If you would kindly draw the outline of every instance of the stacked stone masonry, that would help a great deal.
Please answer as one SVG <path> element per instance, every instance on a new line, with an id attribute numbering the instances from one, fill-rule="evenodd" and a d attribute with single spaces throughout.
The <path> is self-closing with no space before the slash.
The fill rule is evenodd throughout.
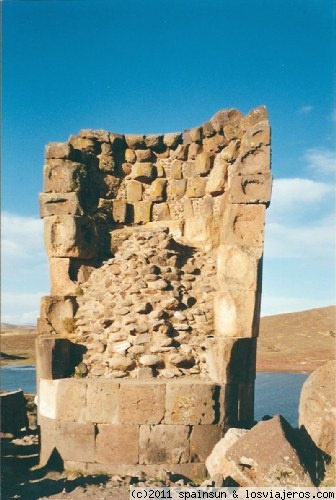
<path id="1" fill-rule="evenodd" d="M 40 196 L 40 209 L 45 225 L 45 242 L 50 264 L 51 295 L 42 298 L 38 342 L 38 375 L 40 379 L 42 454 L 44 462 L 54 442 L 61 447 L 62 437 L 77 425 L 88 431 L 89 449 L 78 458 L 70 445 L 61 455 L 69 463 L 103 464 L 119 470 L 142 465 L 158 467 L 161 463 L 203 467 L 208 450 L 195 451 L 193 447 L 197 434 L 199 445 L 207 434 L 215 440 L 230 426 L 249 425 L 253 420 L 256 338 L 258 334 L 265 211 L 270 201 L 272 180 L 270 170 L 270 130 L 265 107 L 258 107 L 245 116 L 233 109 L 220 111 L 209 122 L 184 132 L 159 135 L 123 135 L 102 131 L 84 130 L 64 143 L 52 143 L 47 146 L 44 173 L 44 192 Z M 186 399 L 176 408 L 172 402 L 175 390 Z M 112 453 L 107 443 L 120 442 L 120 453 Z M 205 402 L 205 418 L 194 417 Z M 132 404 L 132 396 L 139 390 L 139 398 Z M 167 450 L 155 451 L 164 441 Z M 113 421 L 98 418 L 109 413 Z M 136 441 L 136 450 L 124 443 Z M 71 395 L 68 402 L 65 390 L 68 386 Z M 71 403 L 74 411 L 63 410 Z M 89 402 L 94 392 L 95 404 Z"/>

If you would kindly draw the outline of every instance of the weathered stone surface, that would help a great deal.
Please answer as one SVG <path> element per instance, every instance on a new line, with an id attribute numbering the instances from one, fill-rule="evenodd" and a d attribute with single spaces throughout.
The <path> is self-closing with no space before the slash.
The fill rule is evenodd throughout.
<path id="1" fill-rule="evenodd" d="M 306 462 L 295 432 L 287 421 L 278 414 L 271 420 L 260 422 L 247 433 L 238 439 L 225 453 L 225 459 L 228 466 L 222 473 L 231 477 L 242 486 L 261 486 L 265 487 L 276 486 L 313 486 L 311 479 L 302 464 Z"/>
<path id="2" fill-rule="evenodd" d="M 112 205 L 112 213 L 113 219 L 115 222 L 122 223 L 126 221 L 127 213 L 127 203 L 123 200 L 113 200 Z"/>
<path id="3" fill-rule="evenodd" d="M 96 437 L 96 461 L 103 464 L 134 464 L 138 463 L 139 441 L 139 427 L 135 425 L 118 425 L 98 424 L 98 433 Z"/>
<path id="4" fill-rule="evenodd" d="M 332 361 L 320 367 L 310 375 L 303 385 L 301 392 L 299 408 L 299 422 L 300 428 L 306 431 L 319 449 L 325 453 L 334 457 L 336 456 L 336 361 Z"/>
<path id="5" fill-rule="evenodd" d="M 206 339 L 205 343 L 206 349 L 205 355 L 209 373 L 211 379 L 219 384 L 236 384 L 246 382 L 253 381 L 255 377 L 256 343 L 256 338 L 238 338 L 215 337 Z"/>
<path id="6" fill-rule="evenodd" d="M 209 425 L 196 425 L 193 426 L 190 438 L 190 460 L 193 462 L 204 462 L 211 452 L 216 444 L 221 439 L 223 431 L 221 426 Z"/>
<path id="7" fill-rule="evenodd" d="M 180 160 L 174 160 L 171 165 L 171 179 L 178 180 L 182 179 L 182 170 L 183 162 Z"/>
<path id="8" fill-rule="evenodd" d="M 166 179 L 158 178 L 152 182 L 150 190 L 150 200 L 154 202 L 157 202 L 164 201 L 166 197 L 166 189 L 167 181 Z"/>
<path id="9" fill-rule="evenodd" d="M 65 378 L 67 379 L 62 379 L 52 382 L 57 384 L 56 397 L 56 418 L 60 420 L 65 421 L 84 423 L 85 422 L 86 404 L 86 381 L 84 380 L 72 378 Z"/>
<path id="10" fill-rule="evenodd" d="M 136 159 L 136 154 L 134 150 L 129 148 L 125 150 L 125 161 L 128 163 L 135 163 Z"/>
<path id="11" fill-rule="evenodd" d="M 70 333 L 74 333 L 74 317 L 76 309 L 74 298 L 69 298 L 50 296 L 45 296 L 41 298 L 41 306 L 40 315 L 48 320 L 56 334 L 65 335 Z"/>
<path id="12" fill-rule="evenodd" d="M 205 194 L 205 190 L 207 182 L 208 181 L 204 178 L 200 177 L 194 177 L 188 181 L 188 185 L 187 189 L 186 194 L 189 198 L 200 198 L 204 196 Z"/>
<path id="13" fill-rule="evenodd" d="M 86 170 L 83 164 L 60 159 L 50 159 L 44 167 L 44 190 L 46 193 L 50 192 L 61 193 L 72 192 L 72 191 L 76 192 L 85 187 L 86 181 Z"/>
<path id="14" fill-rule="evenodd" d="M 173 464 L 188 463 L 190 454 L 189 429 L 188 425 L 157 425 L 153 426 L 147 425 L 140 425 L 139 452 L 139 464 L 160 464 L 169 463 Z"/>
<path id="15" fill-rule="evenodd" d="M 215 160 L 214 166 L 210 173 L 206 187 L 206 193 L 213 194 L 211 195 L 219 194 L 224 192 L 226 177 L 227 179 L 227 164 L 225 161 L 217 162 Z"/>
<path id="16" fill-rule="evenodd" d="M 150 221 L 151 220 L 151 216 L 152 202 L 146 201 L 139 201 L 139 202 L 133 204 L 134 210 L 134 223 L 137 224 L 144 224 Z"/>
<path id="17" fill-rule="evenodd" d="M 89 259 L 95 256 L 96 252 L 96 237 L 95 226 L 89 218 L 66 215 L 68 216 L 53 216 L 45 218 L 45 245 L 49 257 L 73 257 L 85 259 Z"/>
<path id="18" fill-rule="evenodd" d="M 111 155 L 113 154 L 106 155 L 102 154 L 97 156 L 99 160 L 99 169 L 104 172 L 114 172 L 115 166 L 116 166 L 116 162 L 114 156 Z"/>
<path id="19" fill-rule="evenodd" d="M 229 448 L 243 436 L 249 431 L 245 429 L 236 428 L 232 428 L 228 429 L 224 437 L 216 442 L 210 454 L 206 457 L 205 462 L 206 467 L 210 476 L 213 477 L 219 474 L 223 475 L 228 476 L 228 465 L 226 461 L 226 454 Z"/>
<path id="20" fill-rule="evenodd" d="M 142 200 L 143 188 L 143 186 L 141 182 L 134 180 L 128 182 L 126 186 L 127 192 L 127 202 L 130 203 L 134 203 Z"/>
<path id="21" fill-rule="evenodd" d="M 223 284 L 226 290 L 261 290 L 261 271 L 262 257 L 260 251 L 236 245 L 221 245 L 218 247 L 217 262 L 218 282 Z"/>
<path id="22" fill-rule="evenodd" d="M 179 143 L 180 144 L 182 141 L 182 134 L 180 133 L 169 133 L 164 135 L 163 141 L 165 145 L 173 149 L 175 149 Z"/>
<path id="23" fill-rule="evenodd" d="M 145 148 L 144 136 L 142 135 L 125 135 L 125 138 L 127 145 L 130 149 Z"/>
<path id="24" fill-rule="evenodd" d="M 150 162 L 152 157 L 152 153 L 150 149 L 141 149 L 135 151 L 136 157 L 136 161 L 141 162 Z"/>
<path id="25" fill-rule="evenodd" d="M 110 424 L 119 424 L 118 414 L 119 416 L 119 383 L 103 378 L 87 380 L 86 403 L 86 411 L 85 418 L 87 422 Z"/>
<path id="26" fill-rule="evenodd" d="M 196 247 L 207 251 L 209 250 L 218 244 L 219 234 L 218 229 L 215 222 L 212 218 L 199 216 L 195 216 L 190 218 L 185 221 L 185 226 L 184 235 L 186 243 Z"/>
<path id="27" fill-rule="evenodd" d="M 194 164 L 195 170 L 195 175 L 205 175 L 209 173 L 211 168 L 211 162 L 210 155 L 205 152 L 198 154 L 195 160 L 195 166 Z"/>
<path id="28" fill-rule="evenodd" d="M 48 429 L 43 433 L 43 423 L 41 427 L 44 438 L 45 440 L 52 439 L 52 446 L 56 448 L 63 460 L 76 461 L 83 461 L 84 456 L 86 462 L 93 462 L 95 459 L 95 425 L 82 423 L 55 420 L 54 434 L 48 435 Z"/>
<path id="29" fill-rule="evenodd" d="M 165 422 L 168 424 L 189 424 L 193 425 L 204 424 L 212 424 L 217 423 L 220 419 L 220 387 L 213 383 L 204 383 L 206 382 L 192 384 L 178 381 L 167 384 L 166 405 L 166 415 Z"/>
<path id="30" fill-rule="evenodd" d="M 49 143 L 46 147 L 45 156 L 48 159 L 64 159 L 69 158 L 69 157 L 71 153 L 71 148 L 69 144 L 70 143 L 64 142 L 65 143 L 57 142 L 51 142 L 53 143 Z"/>
<path id="31" fill-rule="evenodd" d="M 160 221 L 169 220 L 171 216 L 169 208 L 169 206 L 167 203 L 163 202 L 163 203 L 154 204 L 153 207 L 153 219 L 156 220 Z"/>
<path id="32" fill-rule="evenodd" d="M 130 382 L 121 383 L 119 399 L 120 403 L 119 412 L 119 422 L 125 424 L 158 424 L 163 421 L 165 412 L 165 384 L 152 383 L 151 381 L 147 382 L 140 382 L 139 380 L 129 381 Z"/>
<path id="33" fill-rule="evenodd" d="M 40 215 L 42 218 L 54 215 L 81 215 L 83 211 L 80 204 L 77 193 L 74 193 L 42 193 L 39 195 L 40 207 Z"/>
<path id="34" fill-rule="evenodd" d="M 262 203 L 267 204 L 270 202 L 272 185 L 272 178 L 271 174 L 254 174 L 256 175 L 236 176 L 232 176 L 229 180 L 229 187 L 230 199 L 232 203 Z"/>
<path id="35" fill-rule="evenodd" d="M 254 337 L 258 335 L 260 304 L 260 293 L 253 291 L 240 291 L 233 290 L 229 291 L 223 291 L 216 294 L 214 301 L 214 321 L 216 334 L 219 336 L 230 337 Z"/>
<path id="36" fill-rule="evenodd" d="M 186 179 L 183 179 L 179 180 L 173 180 L 171 184 L 171 193 L 173 197 L 173 198 L 178 199 L 182 198 L 184 195 L 186 191 L 187 183 Z"/>
<path id="37" fill-rule="evenodd" d="M 252 175 L 269 173 L 270 163 L 270 146 L 263 146 L 258 149 L 247 152 L 238 156 L 236 162 L 233 166 L 233 171 L 237 174 Z"/>
<path id="38" fill-rule="evenodd" d="M 152 149 L 155 150 L 161 150 L 161 149 L 163 145 L 163 135 L 151 134 L 147 135 L 146 135 L 144 139 L 147 147 Z"/>
<path id="39" fill-rule="evenodd" d="M 73 368 L 71 365 L 71 342 L 67 339 L 58 337 L 55 335 L 51 336 L 39 336 L 36 341 L 36 356 L 37 362 L 36 366 L 38 379 L 56 379 L 68 377 L 73 373 Z"/>
<path id="40" fill-rule="evenodd" d="M 49 260 L 50 288 L 51 296 L 61 296 L 72 295 L 75 293 L 76 285 L 70 278 L 70 272 L 71 258 L 66 258 L 50 257 Z"/>
<path id="41" fill-rule="evenodd" d="M 153 164 L 149 162 L 144 162 L 146 163 L 136 163 L 133 165 L 132 172 L 131 174 L 133 179 L 142 180 L 147 181 L 153 178 L 154 169 L 153 168 Z"/>
<path id="42" fill-rule="evenodd" d="M 265 205 L 249 205 L 233 204 L 228 206 L 228 207 L 224 213 L 221 231 L 221 239 L 222 243 L 230 245 L 240 245 L 250 247 L 262 247 L 264 239 L 265 211 Z"/>

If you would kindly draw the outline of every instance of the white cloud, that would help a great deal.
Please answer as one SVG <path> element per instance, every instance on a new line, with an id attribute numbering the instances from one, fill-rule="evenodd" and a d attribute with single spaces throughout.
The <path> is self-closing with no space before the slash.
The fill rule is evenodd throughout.
<path id="1" fill-rule="evenodd" d="M 305 105 L 300 108 L 299 109 L 299 113 L 302 114 L 310 114 L 314 108 L 314 106 L 310 105 Z"/>
<path id="2" fill-rule="evenodd" d="M 323 204 L 326 200 L 331 199 L 336 187 L 329 183 L 315 181 L 310 179 L 300 178 L 284 179 L 274 179 L 273 184 L 271 205 L 268 214 L 269 223 L 280 220 L 286 220 L 287 225 L 292 220 L 297 218 L 309 210 L 311 214 L 319 205 Z"/>
<path id="3" fill-rule="evenodd" d="M 2 306 L 3 312 L 1 320 L 3 322 L 18 325 L 33 325 L 36 323 L 36 319 L 39 315 L 40 299 L 46 293 L 40 292 L 31 293 L 10 292 L 2 294 Z"/>
<path id="4" fill-rule="evenodd" d="M 17 324 L 34 324 L 39 312 L 39 301 L 41 296 L 47 294 L 49 288 L 48 281 L 49 277 L 46 253 L 44 249 L 43 234 L 43 221 L 37 218 L 3 212 L 2 217 L 2 230 L 1 239 L 2 253 L 1 257 L 2 263 L 2 321 Z"/>
<path id="5" fill-rule="evenodd" d="M 308 162 L 308 166 L 313 169 L 320 173 L 325 174 L 336 174 L 336 150 L 317 148 L 312 148 L 307 150 L 303 158 Z"/>
<path id="6" fill-rule="evenodd" d="M 312 223 L 307 222 L 306 225 L 293 225 L 281 223 L 268 223 L 266 227 L 265 250 L 265 258 L 300 259 L 333 259 L 335 255 L 335 215 L 331 214 Z"/>

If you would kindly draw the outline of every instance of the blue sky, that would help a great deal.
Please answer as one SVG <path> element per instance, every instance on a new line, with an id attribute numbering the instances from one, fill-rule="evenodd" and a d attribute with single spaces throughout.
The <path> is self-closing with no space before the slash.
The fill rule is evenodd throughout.
<path id="1" fill-rule="evenodd" d="M 41 190 L 44 147 L 50 141 L 63 141 L 83 128 L 96 128 L 125 133 L 180 131 L 206 121 L 219 109 L 234 107 L 245 113 L 261 104 L 267 105 L 272 129 L 273 203 L 267 214 L 262 309 L 263 315 L 307 309 L 335 303 L 335 125 L 336 121 L 335 88 L 335 12 L 332 0 L 166 0 L 3 0 L 2 131 L 2 307 L 3 321 L 14 323 L 32 323 L 38 315 L 39 296 L 49 294 L 48 271 L 43 245 L 42 224 L 38 217 L 38 194 Z"/>

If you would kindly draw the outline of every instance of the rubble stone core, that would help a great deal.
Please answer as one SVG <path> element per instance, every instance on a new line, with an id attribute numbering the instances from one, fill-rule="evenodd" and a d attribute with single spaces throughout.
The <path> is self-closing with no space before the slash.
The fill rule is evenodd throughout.
<path id="1" fill-rule="evenodd" d="M 99 130 L 84 130 L 64 143 L 51 143 L 47 146 L 44 170 L 44 192 L 40 196 L 40 211 L 45 223 L 45 243 L 50 265 L 51 293 L 41 299 L 41 311 L 38 323 L 37 364 L 41 434 L 41 463 L 46 463 L 55 448 L 68 468 L 131 474 L 140 469 L 155 475 L 162 467 L 191 476 L 203 475 L 205 458 L 229 427 L 248 427 L 253 421 L 256 344 L 259 326 L 265 211 L 270 202 L 272 179 L 270 171 L 270 130 L 266 109 L 262 106 L 244 115 L 233 109 L 219 111 L 209 122 L 184 132 L 155 135 L 122 135 Z"/>

